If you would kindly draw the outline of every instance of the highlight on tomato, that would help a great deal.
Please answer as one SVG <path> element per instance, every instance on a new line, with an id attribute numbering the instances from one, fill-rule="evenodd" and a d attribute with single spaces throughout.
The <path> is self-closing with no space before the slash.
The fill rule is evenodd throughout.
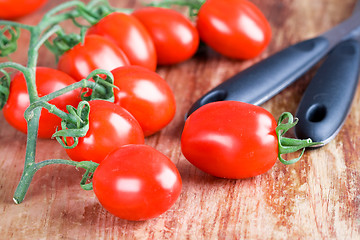
<path id="1" fill-rule="evenodd" d="M 140 125 L 134 117 L 127 111 L 118 105 L 108 101 L 102 100 L 93 100 L 89 102 L 90 106 L 89 121 L 89 128 L 85 136 L 78 139 L 78 143 L 74 148 L 66 149 L 66 152 L 71 159 L 75 161 L 92 161 L 100 164 L 108 154 L 123 145 L 130 144 L 144 144 L 144 135 Z M 71 146 L 73 142 L 71 138 L 67 138 L 67 144 Z"/>
<path id="2" fill-rule="evenodd" d="M 129 60 L 131 65 L 137 65 L 145 67 L 153 71 L 155 71 L 157 64 L 157 58 L 154 43 L 149 33 L 139 20 L 134 17 L 134 16 L 118 12 L 113 12 L 100 20 L 100 21 L 88 29 L 87 34 L 94 34 L 102 36 L 114 42 L 118 47 L 124 51 Z"/>
<path id="3" fill-rule="evenodd" d="M 264 51 L 270 42 L 272 33 L 270 24 L 266 18 L 256 5 L 247 0 L 229 0 L 225 1 L 213 0 L 207 0 L 200 8 L 198 12 L 196 24 L 201 40 L 216 51 L 225 56 L 237 59 L 249 59 L 257 56 Z"/>
<path id="4" fill-rule="evenodd" d="M 199 45 L 199 35 L 196 28 L 191 21 L 186 18 L 185 16 L 174 10 L 166 8 L 152 7 L 146 7 L 134 11 L 132 14 L 143 24 L 150 34 L 154 42 L 156 51 L 158 64 L 163 65 L 167 65 L 179 63 L 189 59 L 195 54 Z"/>
<path id="5" fill-rule="evenodd" d="M 121 106 L 131 113 L 139 123 L 143 130 L 145 136 L 148 136 L 160 130 L 170 123 L 175 114 L 176 108 L 176 104 L 174 95 L 170 87 L 166 81 L 155 72 L 149 70 L 143 67 L 137 66 L 126 66 L 117 68 L 112 71 L 114 78 L 114 85 L 119 88 L 114 88 L 115 103 Z"/>
<path id="6" fill-rule="evenodd" d="M 62 55 L 60 57 L 58 63 L 58 69 L 70 75 L 77 81 L 84 79 L 94 70 L 98 69 L 102 69 L 110 71 L 118 67 L 130 65 L 130 63 L 127 57 L 123 51 L 114 43 L 108 39 L 101 36 L 95 35 L 87 35 L 84 40 L 84 43 L 79 43 L 71 49 L 67 51 Z"/>
<path id="7" fill-rule="evenodd" d="M 321 144 L 307 139 L 303 140 L 287 138 L 283 136 L 287 131 L 297 123 L 297 120 L 293 121 L 291 113 L 285 113 L 280 117 L 278 123 L 268 111 L 261 107 L 246 103 L 233 101 L 222 101 L 207 104 L 197 110 L 189 116 L 185 123 L 184 129 L 181 138 L 181 145 L 182 153 L 188 161 L 201 170 L 214 176 L 223 178 L 240 179 L 253 177 L 264 173 L 271 169 L 278 158 L 282 163 L 287 164 L 294 163 L 300 159 L 306 147 L 312 146 Z M 285 160 L 280 156 L 283 154 L 297 151 L 302 149 L 300 157 L 290 160 Z M 285 123 L 281 123 L 285 120 L 289 121 Z"/>
<path id="8" fill-rule="evenodd" d="M 47 1 L 48 0 L 1 0 L 0 3 L 0 19 L 13 19 L 17 18 L 22 17 L 35 11 L 44 5 Z"/>
<path id="9" fill-rule="evenodd" d="M 27 123 L 24 117 L 25 110 L 30 106 L 29 96 L 24 75 L 21 72 L 17 72 L 12 78 L 9 91 L 10 93 L 7 101 L 3 109 L 3 113 L 5 118 L 8 123 L 18 130 L 24 133 L 27 133 Z M 70 85 L 76 82 L 72 77 L 58 70 L 45 67 L 36 67 L 36 84 L 39 97 L 46 95 Z M 50 138 L 56 130 L 56 128 L 61 126 L 61 118 L 49 112 L 46 109 L 42 109 L 39 124 L 38 137 L 43 138 Z M 66 105 L 71 105 L 76 107 L 81 100 L 80 90 L 77 89 L 49 101 L 49 103 L 54 105 L 62 111 L 66 111 Z"/>
<path id="10" fill-rule="evenodd" d="M 172 207 L 180 195 L 182 184 L 181 177 L 174 163 L 168 157 L 148 145 L 132 144 L 123 146 L 112 152 L 104 159 L 96 169 L 93 176 L 93 189 L 95 194 L 102 206 L 112 214 L 123 219 L 139 221 L 157 217 Z"/>

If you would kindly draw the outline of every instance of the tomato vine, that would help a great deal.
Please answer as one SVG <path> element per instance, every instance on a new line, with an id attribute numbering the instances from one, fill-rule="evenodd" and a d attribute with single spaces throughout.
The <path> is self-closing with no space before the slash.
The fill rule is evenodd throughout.
<path id="1" fill-rule="evenodd" d="M 59 96 L 67 93 L 77 88 L 83 88 L 92 89 L 92 94 L 88 97 L 83 96 L 84 100 L 101 99 L 113 101 L 113 77 L 111 72 L 103 70 L 95 70 L 85 79 L 60 90 L 41 97 L 39 97 L 35 81 L 36 77 L 35 72 L 37 66 L 38 54 L 38 49 L 54 35 L 64 33 L 59 23 L 69 19 L 73 21 L 74 25 L 80 28 L 82 36 L 87 25 L 78 23 L 78 17 L 85 21 L 90 25 L 94 24 L 106 14 L 115 10 L 104 0 L 93 0 L 87 5 L 79 1 L 72 1 L 64 3 L 54 8 L 45 14 L 42 19 L 37 25 L 33 26 L 5 20 L 0 20 L 1 31 L 0 44 L 0 56 L 7 56 L 16 50 L 17 46 L 17 42 L 21 30 L 27 30 L 30 34 L 30 41 L 28 49 L 28 58 L 26 66 L 13 62 L 8 62 L 0 63 L 0 71 L 3 75 L 0 80 L 0 107 L 5 104 L 9 93 L 10 79 L 10 73 L 4 69 L 10 68 L 22 72 L 25 78 L 30 101 L 30 105 L 25 114 L 28 129 L 24 169 L 18 186 L 15 191 L 13 201 L 18 204 L 22 202 L 29 187 L 31 181 L 36 171 L 45 166 L 52 164 L 65 164 L 83 168 L 87 170 L 83 178 L 87 179 L 94 170 L 95 163 L 84 163 L 61 159 L 52 159 L 46 160 L 36 163 L 35 158 L 40 115 L 42 107 L 63 119 L 62 122 L 63 129 L 56 132 L 54 136 L 63 145 L 62 137 L 71 137 L 75 139 L 74 144 L 70 147 L 75 147 L 77 138 L 85 135 L 88 128 L 88 116 L 90 110 L 86 101 L 80 102 L 77 109 L 68 106 L 68 113 L 62 111 L 54 105 L 49 103 L 49 101 Z M 98 76 L 99 74 L 107 76 L 104 79 Z M 90 82 L 89 78 L 95 80 Z"/>

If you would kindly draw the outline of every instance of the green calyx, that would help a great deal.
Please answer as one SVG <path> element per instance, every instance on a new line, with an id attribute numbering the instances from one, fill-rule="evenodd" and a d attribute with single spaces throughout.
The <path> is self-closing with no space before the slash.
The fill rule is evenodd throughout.
<path id="1" fill-rule="evenodd" d="M 3 108 L 7 101 L 9 94 L 10 83 L 11 81 L 10 74 L 5 71 L 6 70 L 0 69 L 0 71 L 3 75 L 4 76 L 0 77 L 0 110 Z"/>
<path id="2" fill-rule="evenodd" d="M 69 149 L 76 147 L 78 143 L 78 138 L 85 136 L 89 128 L 89 120 L 90 106 L 87 101 L 81 101 L 76 109 L 75 107 L 68 105 L 67 107 L 68 113 L 71 117 L 68 119 L 76 119 L 69 122 L 67 119 L 63 119 L 61 123 L 61 130 L 55 132 L 52 137 L 56 138 L 56 139 L 64 148 Z M 73 143 L 69 145 L 67 138 L 73 138 Z"/>
<path id="3" fill-rule="evenodd" d="M 106 70 L 101 69 L 97 69 L 90 73 L 86 79 L 86 80 L 90 80 L 92 79 L 95 83 L 91 91 L 92 91 L 90 96 L 88 96 L 89 92 L 86 92 L 82 93 L 82 99 L 88 101 L 94 100 L 98 99 L 107 101 L 114 102 L 114 93 L 113 88 L 117 88 L 118 90 L 118 87 L 113 84 L 114 82 L 114 78 L 111 72 Z"/>
<path id="4" fill-rule="evenodd" d="M 82 161 L 77 164 L 76 167 L 78 167 L 86 169 L 86 171 L 82 178 L 81 182 L 80 183 L 81 187 L 85 190 L 92 190 L 93 188 L 92 182 L 91 182 L 93 175 L 93 174 L 98 166 L 99 166 L 99 164 L 94 162 L 88 161 Z"/>
<path id="5" fill-rule="evenodd" d="M 46 47 L 54 54 L 57 60 L 61 56 L 66 52 L 73 48 L 75 46 L 82 42 L 82 36 L 73 33 L 67 35 L 62 32 L 58 32 L 57 37 L 53 40 L 52 44 L 49 40 L 45 42 Z"/>
<path id="6" fill-rule="evenodd" d="M 17 50 L 17 41 L 20 35 L 20 28 L 16 26 L 4 26 L 0 31 L 0 57 L 5 57 L 9 55 Z"/>
<path id="7" fill-rule="evenodd" d="M 69 105 L 67 107 L 68 115 L 62 118 L 61 127 L 62 129 L 55 132 L 52 137 L 56 138 L 57 141 L 66 149 L 71 149 L 77 146 L 79 137 L 84 137 L 89 129 L 89 120 L 90 106 L 88 101 L 95 100 L 104 100 L 114 102 L 114 96 L 113 87 L 118 88 L 113 84 L 114 80 L 112 73 L 106 70 L 98 69 L 90 73 L 88 77 L 84 80 L 91 86 L 91 93 L 88 97 L 89 92 L 82 93 L 82 97 L 83 101 L 80 102 L 77 108 Z M 70 138 L 74 141 L 69 145 L 68 138 Z M 48 109 L 51 113 L 54 108 Z M 94 82 L 90 82 L 90 78 L 94 80 Z M 84 88 L 89 90 L 90 92 L 89 88 Z"/>
<path id="8" fill-rule="evenodd" d="M 276 128 L 276 132 L 278 139 L 278 145 L 279 149 L 278 156 L 280 162 L 287 165 L 292 164 L 300 160 L 304 152 L 306 147 L 317 146 L 324 144 L 319 142 L 313 142 L 310 138 L 302 140 L 300 139 L 295 139 L 284 137 L 285 133 L 292 128 L 297 124 L 298 120 L 297 118 L 294 119 L 291 113 L 285 112 L 279 117 L 278 124 Z M 282 154 L 285 154 L 295 152 L 301 150 L 299 157 L 290 160 L 286 160 L 282 158 Z M 287 123 L 283 123 L 286 119 Z"/>

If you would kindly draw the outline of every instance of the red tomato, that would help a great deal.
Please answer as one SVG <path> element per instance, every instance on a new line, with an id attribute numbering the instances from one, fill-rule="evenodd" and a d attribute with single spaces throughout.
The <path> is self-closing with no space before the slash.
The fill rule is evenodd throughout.
<path id="1" fill-rule="evenodd" d="M 123 50 L 130 61 L 131 65 L 137 65 L 142 66 L 154 71 L 156 69 L 157 61 L 155 47 L 150 35 L 140 21 L 133 16 L 117 12 L 115 12 L 110 14 L 102 19 L 95 25 L 88 29 L 88 34 L 95 34 L 103 36 L 111 40 L 119 47 Z"/>
<path id="2" fill-rule="evenodd" d="M 4 116 L 8 123 L 20 131 L 27 133 L 27 124 L 24 118 L 24 112 L 30 104 L 29 97 L 24 76 L 23 74 L 19 72 L 13 76 L 10 87 L 10 94 L 8 100 L 3 109 Z M 36 70 L 36 82 L 38 94 L 40 97 L 61 89 L 76 82 L 75 80 L 63 72 L 53 69 L 42 67 L 38 67 Z M 46 109 L 42 109 L 39 124 L 38 136 L 41 138 L 51 138 L 57 127 L 60 127 L 61 123 L 61 119 L 55 115 L 50 113 Z M 66 105 L 71 105 L 76 107 L 81 100 L 80 95 L 80 90 L 78 89 L 49 101 L 49 103 L 53 104 L 61 110 L 66 111 Z"/>
<path id="3" fill-rule="evenodd" d="M 123 219 L 132 220 L 144 220 L 156 217 L 168 210 L 176 201 L 180 195 L 182 184 L 180 175 L 176 167 L 171 160 L 161 153 L 147 145 L 126 145 L 109 154 L 103 162 L 96 169 L 93 176 L 93 189 L 95 194 L 103 207 L 114 215 Z"/>
<path id="4" fill-rule="evenodd" d="M 175 99 L 172 91 L 167 82 L 156 73 L 145 68 L 137 66 L 125 66 L 113 70 L 112 73 L 114 77 L 114 84 L 120 89 L 114 89 L 115 102 L 131 113 L 137 119 L 143 130 L 146 137 L 158 131 L 164 127 L 173 119 L 176 109 Z"/>
<path id="5" fill-rule="evenodd" d="M 75 161 L 91 161 L 99 163 L 111 152 L 123 145 L 128 144 L 144 144 L 144 136 L 140 126 L 133 116 L 128 113 L 125 109 L 113 103 L 102 100 L 94 100 L 89 102 L 90 106 L 89 123 L 89 129 L 85 137 L 79 137 L 78 145 L 74 148 L 70 149 L 66 149 L 68 156 Z"/>
<path id="6" fill-rule="evenodd" d="M 130 64 L 128 59 L 122 50 L 109 40 L 103 37 L 95 35 L 89 35 L 85 37 L 84 45 L 80 43 L 68 51 L 63 54 L 59 59 L 58 65 L 58 69 L 68 74 L 73 77 L 77 82 L 85 78 L 94 70 L 98 69 L 102 69 L 110 71 L 118 67 L 128 65 Z"/>
<path id="7" fill-rule="evenodd" d="M 33 12 L 38 9 L 42 6 L 48 1 L 46 0 L 1 0 L 0 3 L 0 19 L 12 19 L 24 16 Z"/>
<path id="8" fill-rule="evenodd" d="M 221 102 L 216 102 L 205 105 L 190 115 L 185 124 L 181 139 L 181 143 L 182 151 L 187 160 L 203 171 L 218 177 L 237 179 L 252 177 L 266 172 L 274 165 L 278 157 L 278 139 L 275 130 L 277 123 L 271 114 L 261 107 L 245 103 L 232 101 L 223 101 Z"/>
<path id="9" fill-rule="evenodd" d="M 199 35 L 195 27 L 186 17 L 174 10 L 170 9 L 154 7 L 147 7 L 135 11 L 133 14 L 146 28 L 150 34 L 154 42 L 157 56 L 158 64 L 164 65 L 175 64 L 186 60 L 192 57 L 196 52 L 199 45 Z"/>
<path id="10" fill-rule="evenodd" d="M 213 0 L 207 0 L 202 6 L 199 11 L 197 21 L 197 28 L 199 32 L 200 39 L 216 51 L 231 58 L 242 59 L 247 59 L 252 58 L 260 54 L 269 44 L 271 37 L 271 27 L 267 20 L 260 10 L 252 2 L 245 0 L 229 0 L 225 1 Z"/>

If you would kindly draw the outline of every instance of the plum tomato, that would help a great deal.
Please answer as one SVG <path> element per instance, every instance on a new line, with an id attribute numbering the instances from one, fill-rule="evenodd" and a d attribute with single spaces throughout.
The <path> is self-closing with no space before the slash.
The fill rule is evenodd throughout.
<path id="1" fill-rule="evenodd" d="M 114 85 L 118 87 L 118 89 L 114 88 L 115 103 L 121 106 L 131 113 L 140 124 L 146 137 L 158 131 L 167 125 L 174 117 L 176 109 L 176 105 L 174 95 L 167 82 L 156 73 L 140 66 L 125 66 L 113 70 L 112 73 L 114 77 Z"/>
<path id="2" fill-rule="evenodd" d="M 214 176 L 225 178 L 238 179 L 247 178 L 262 174 L 268 171 L 275 163 L 278 157 L 278 138 L 276 132 L 277 123 L 272 115 L 264 108 L 246 103 L 233 101 L 221 101 L 207 104 L 197 110 L 188 117 L 185 124 L 181 139 L 181 146 L 183 154 L 188 161 L 201 170 Z"/>
<path id="3" fill-rule="evenodd" d="M 27 123 L 24 117 L 24 112 L 30 104 L 28 92 L 24 75 L 18 71 L 12 78 L 9 97 L 3 109 L 4 116 L 8 123 L 21 132 L 26 133 L 27 131 Z M 44 67 L 36 67 L 36 84 L 39 97 L 52 93 L 76 82 L 75 80 L 65 73 L 58 70 Z M 50 138 L 54 134 L 57 127 L 60 127 L 61 123 L 61 118 L 53 114 L 49 113 L 47 109 L 42 109 L 39 122 L 38 137 L 43 138 Z M 48 102 L 53 104 L 61 110 L 66 111 L 66 105 L 71 105 L 76 107 L 81 100 L 80 91 L 81 90 L 77 89 L 60 96 Z"/>
<path id="4" fill-rule="evenodd" d="M 58 69 L 70 75 L 77 81 L 84 79 L 94 70 L 98 69 L 102 69 L 110 71 L 118 67 L 123 66 L 130 65 L 129 61 L 127 57 L 123 51 L 111 41 L 101 36 L 93 35 L 87 35 L 83 44 L 81 43 L 78 44 L 71 49 L 66 52 L 59 58 L 58 65 Z"/>
<path id="5" fill-rule="evenodd" d="M 0 3 L 0 19 L 12 19 L 22 17 L 35 11 L 44 5 L 47 1 L 48 0 L 1 0 Z"/>
<path id="6" fill-rule="evenodd" d="M 71 159 L 75 161 L 91 161 L 99 163 L 111 152 L 123 145 L 128 144 L 144 144 L 144 134 L 137 120 L 127 111 L 118 105 L 108 101 L 102 100 L 94 100 L 89 102 L 90 106 L 89 121 L 89 130 L 85 136 L 79 138 L 77 146 L 71 149 L 66 149 L 66 152 Z M 71 139 L 68 144 L 72 144 Z"/>
<path id="7" fill-rule="evenodd" d="M 109 154 L 100 164 L 95 171 L 93 177 L 93 190 L 99 201 L 104 208 L 114 215 L 122 219 L 138 221 L 157 217 L 173 206 L 180 194 L 182 186 L 182 182 L 181 177 L 174 163 L 167 157 L 150 146 L 137 144 L 129 144 L 121 147 Z"/>
<path id="8" fill-rule="evenodd" d="M 157 59 L 155 47 L 152 38 L 144 26 L 134 16 L 118 12 L 114 12 L 101 19 L 98 23 L 89 28 L 87 34 L 93 34 L 100 35 L 109 39 L 115 43 L 118 47 L 122 49 L 128 58 L 131 65 L 137 65 L 145 67 L 151 70 L 155 71 L 157 63 Z"/>
<path id="9" fill-rule="evenodd" d="M 166 8 L 152 7 L 146 7 L 135 11 L 131 14 L 141 21 L 150 34 L 154 42 L 157 56 L 158 65 L 168 65 L 182 62 L 192 57 L 196 52 L 199 45 L 199 35 L 195 26 L 185 16 L 174 10 Z"/>
<path id="10" fill-rule="evenodd" d="M 247 0 L 229 0 L 225 1 L 213 0 L 208 0 L 200 7 L 196 24 L 200 35 L 200 39 L 213 49 L 221 54 L 231 58 L 240 59 L 249 59 L 258 56 L 268 45 L 271 39 L 271 28 L 269 23 L 263 14 L 256 5 Z"/>

